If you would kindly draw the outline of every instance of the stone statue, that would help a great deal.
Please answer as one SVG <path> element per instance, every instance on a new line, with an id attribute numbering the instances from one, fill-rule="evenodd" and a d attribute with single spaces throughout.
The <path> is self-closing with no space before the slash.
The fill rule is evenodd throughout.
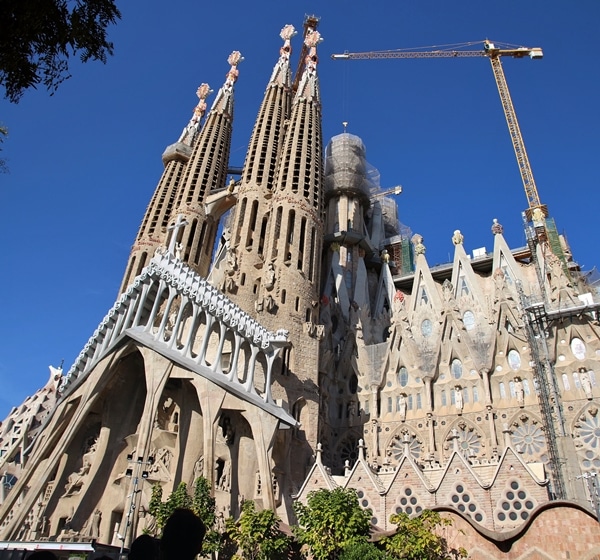
<path id="1" fill-rule="evenodd" d="M 588 372 L 583 368 L 579 368 L 579 376 L 582 389 L 583 389 L 587 399 L 591 399 L 593 398 L 591 381 Z"/>
<path id="2" fill-rule="evenodd" d="M 515 393 L 518 403 L 520 407 L 524 407 L 524 393 L 523 384 L 520 377 L 515 377 L 514 380 L 514 385 Z"/>
<path id="3" fill-rule="evenodd" d="M 406 398 L 406 394 L 402 392 L 398 398 L 398 403 L 399 409 L 400 419 L 404 422 L 406 418 L 407 405 Z"/>
<path id="4" fill-rule="evenodd" d="M 454 389 L 455 393 L 455 406 L 456 408 L 460 413 L 463 409 L 463 402 L 462 389 L 461 387 L 457 385 Z"/>
<path id="5" fill-rule="evenodd" d="M 271 261 L 267 266 L 267 269 L 265 273 L 264 285 L 267 290 L 271 290 L 274 286 L 275 282 L 275 272 L 274 265 Z"/>
<path id="6" fill-rule="evenodd" d="M 82 458 L 82 467 L 77 471 L 70 474 L 66 483 L 64 497 L 70 496 L 79 493 L 84 484 L 84 480 L 90 472 L 93 461 L 93 458 L 96 451 L 97 443 L 95 439 Z"/>

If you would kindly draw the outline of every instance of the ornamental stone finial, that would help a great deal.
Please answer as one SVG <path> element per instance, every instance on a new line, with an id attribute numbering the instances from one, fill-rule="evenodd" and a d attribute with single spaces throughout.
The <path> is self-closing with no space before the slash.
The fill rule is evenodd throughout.
<path id="1" fill-rule="evenodd" d="M 458 245 L 462 245 L 464 241 L 464 237 L 460 231 L 461 230 L 455 230 L 452 239 L 452 241 L 455 246 Z"/>
<path id="2" fill-rule="evenodd" d="M 225 87 L 231 88 L 237 80 L 239 73 L 237 67 L 244 59 L 239 51 L 233 51 L 229 56 L 227 60 L 231 67 L 229 71 L 226 76 Z"/>
<path id="3" fill-rule="evenodd" d="M 493 218 L 493 223 L 491 227 L 491 230 L 494 235 L 502 234 L 503 232 L 503 226 L 499 223 L 497 218 Z"/>
<path id="4" fill-rule="evenodd" d="M 416 234 L 412 236 L 411 241 L 413 243 L 414 249 L 416 255 L 424 255 L 426 251 L 426 249 L 423 243 L 423 238 L 420 234 Z"/>

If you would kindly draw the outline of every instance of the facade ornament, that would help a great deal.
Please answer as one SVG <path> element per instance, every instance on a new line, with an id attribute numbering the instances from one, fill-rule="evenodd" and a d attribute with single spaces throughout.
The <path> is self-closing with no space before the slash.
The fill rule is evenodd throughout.
<path id="1" fill-rule="evenodd" d="M 388 263 L 390 262 L 390 256 L 387 250 L 385 248 L 381 253 L 380 255 L 382 262 L 387 264 Z"/>
<path id="2" fill-rule="evenodd" d="M 458 245 L 462 245 L 464 241 L 464 237 L 460 230 L 455 230 L 452 239 L 452 241 L 455 246 Z"/>
<path id="3" fill-rule="evenodd" d="M 201 121 L 206 111 L 207 106 L 206 102 L 206 98 L 214 91 L 210 89 L 209 84 L 203 83 L 197 89 L 196 94 L 199 99 L 199 102 L 194 109 L 192 116 L 188 124 L 184 129 L 178 141 L 186 143 L 187 145 L 191 145 L 195 134 L 199 131 Z"/>
<path id="4" fill-rule="evenodd" d="M 411 239 L 412 244 L 413 243 L 415 255 L 424 255 L 426 251 L 426 247 L 423 243 L 424 238 L 419 234 L 414 234 Z"/>
<path id="5" fill-rule="evenodd" d="M 537 208 L 534 208 L 531 214 L 534 225 L 543 225 L 545 221 L 545 216 L 543 210 L 539 207 L 535 207 Z"/>
<path id="6" fill-rule="evenodd" d="M 493 218 L 493 223 L 491 227 L 491 230 L 494 235 L 503 234 L 503 226 L 499 223 L 497 218 Z"/>
<path id="7" fill-rule="evenodd" d="M 332 243 L 331 242 L 330 249 L 333 252 L 339 252 L 340 248 L 340 244 L 336 242 Z"/>

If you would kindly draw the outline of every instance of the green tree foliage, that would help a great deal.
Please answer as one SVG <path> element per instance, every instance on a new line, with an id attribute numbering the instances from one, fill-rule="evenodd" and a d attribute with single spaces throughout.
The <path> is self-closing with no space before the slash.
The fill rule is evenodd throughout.
<path id="1" fill-rule="evenodd" d="M 5 97 L 14 103 L 18 102 L 25 90 L 43 84 L 52 94 L 63 80 L 69 77 L 69 56 L 78 55 L 81 61 L 98 60 L 106 63 L 107 55 L 113 54 L 113 44 L 107 40 L 107 27 L 120 19 L 121 15 L 113 0 L 0 0 L 0 85 L 5 89 Z"/>
<path id="2" fill-rule="evenodd" d="M 253 501 L 244 501 L 240 518 L 236 521 L 232 518 L 226 519 L 226 526 L 228 535 L 241 552 L 242 556 L 238 555 L 234 558 L 248 560 L 275 560 L 286 558 L 290 549 L 291 541 L 279 528 L 280 520 L 272 509 L 257 511 Z"/>
<path id="3" fill-rule="evenodd" d="M 358 498 L 354 490 L 337 488 L 331 491 L 324 489 L 309 493 L 306 506 L 299 502 L 295 504 L 295 510 L 298 520 L 298 526 L 293 528 L 296 538 L 300 544 L 309 548 L 312 555 L 316 560 L 326 560 L 334 558 L 344 549 L 351 545 L 367 541 L 370 531 L 371 510 L 362 510 L 358 502 Z"/>
<path id="4" fill-rule="evenodd" d="M 450 547 L 445 537 L 441 534 L 444 527 L 452 526 L 452 521 L 446 518 L 442 518 L 439 513 L 429 510 L 424 510 L 419 516 L 411 519 L 406 513 L 400 513 L 391 517 L 391 522 L 397 525 L 397 530 L 395 534 L 382 540 L 383 545 L 389 557 L 405 560 L 454 560 L 467 557 L 467 551 L 463 548 L 454 549 Z"/>
<path id="5" fill-rule="evenodd" d="M 169 496 L 165 502 L 162 501 L 163 490 L 159 483 L 153 484 L 152 493 L 149 505 L 149 511 L 156 521 L 156 533 L 160 535 L 168 519 L 177 508 L 184 508 L 192 510 L 205 524 L 207 531 L 203 543 L 202 554 L 207 555 L 220 549 L 221 537 L 215 527 L 216 518 L 215 511 L 215 500 L 211 497 L 209 484 L 205 478 L 199 477 L 194 484 L 194 490 L 192 495 L 188 494 L 187 483 L 181 482 L 178 486 Z"/>
<path id="6" fill-rule="evenodd" d="M 367 542 L 355 542 L 344 548 L 338 557 L 338 560 L 387 560 L 389 557 L 373 543 Z"/>

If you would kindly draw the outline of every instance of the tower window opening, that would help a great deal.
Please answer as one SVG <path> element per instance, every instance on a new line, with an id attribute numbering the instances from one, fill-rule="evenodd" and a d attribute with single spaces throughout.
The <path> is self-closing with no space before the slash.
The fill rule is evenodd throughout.
<path id="1" fill-rule="evenodd" d="M 258 251 L 259 255 L 263 255 L 265 239 L 268 223 L 268 216 L 264 216 L 262 220 L 260 235 L 259 240 L 259 244 Z"/>
<path id="2" fill-rule="evenodd" d="M 286 300 L 286 291 L 285 289 L 281 291 L 281 303 L 284 304 L 285 304 Z"/>
<path id="3" fill-rule="evenodd" d="M 135 275 L 135 276 L 139 276 L 141 273 L 145 265 L 147 257 L 147 253 L 143 252 L 140 257 L 140 258 Z"/>

